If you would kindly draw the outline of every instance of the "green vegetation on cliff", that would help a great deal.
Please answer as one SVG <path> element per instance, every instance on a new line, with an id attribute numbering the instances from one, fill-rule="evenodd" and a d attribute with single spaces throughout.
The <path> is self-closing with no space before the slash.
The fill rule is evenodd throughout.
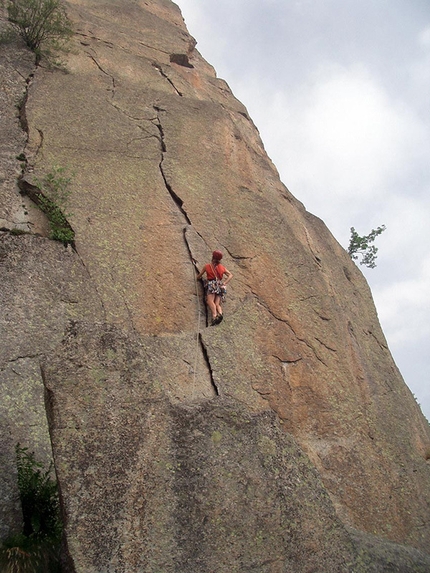
<path id="1" fill-rule="evenodd" d="M 65 7 L 61 0 L 9 0 L 7 4 L 8 19 L 13 29 L 22 37 L 26 44 L 36 55 L 36 62 L 39 62 L 42 55 L 48 55 L 54 52 L 64 49 L 65 44 L 72 34 L 72 25 L 67 15 Z"/>
<path id="2" fill-rule="evenodd" d="M 70 195 L 70 184 L 72 180 L 72 176 L 67 174 L 65 167 L 54 166 L 50 172 L 45 175 L 42 179 L 36 179 L 36 183 L 41 192 L 38 203 L 41 210 L 47 215 L 50 226 L 50 238 L 59 241 L 66 243 L 72 242 L 74 238 L 74 233 L 67 220 L 70 214 L 65 214 Z"/>
<path id="3" fill-rule="evenodd" d="M 375 261 L 377 254 L 378 248 L 372 244 L 377 236 L 381 234 L 386 229 L 385 225 L 372 230 L 368 235 L 360 236 L 356 231 L 354 227 L 350 228 L 351 233 L 350 242 L 348 249 L 348 253 L 353 260 L 358 260 L 359 256 L 361 256 L 360 264 L 373 269 L 376 265 Z"/>
<path id="4" fill-rule="evenodd" d="M 42 464 L 35 459 L 34 453 L 29 453 L 27 448 L 23 448 L 18 444 L 16 449 L 18 476 L 18 484 L 23 517 L 23 528 L 22 533 L 10 537 L 4 541 L 0 549 L 0 562 L 1 570 L 5 573 L 59 573 L 59 550 L 62 532 L 57 484 L 52 478 L 52 463 L 45 471 Z"/>

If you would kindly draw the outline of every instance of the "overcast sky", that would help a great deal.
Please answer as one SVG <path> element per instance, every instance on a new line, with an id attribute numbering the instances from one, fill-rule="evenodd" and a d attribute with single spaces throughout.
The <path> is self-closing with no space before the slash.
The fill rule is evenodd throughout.
<path id="1" fill-rule="evenodd" d="M 259 130 L 267 152 L 277 167 L 283 182 L 310 212 L 323 219 L 338 241 L 347 249 L 352 226 L 363 236 L 384 223 L 386 230 L 374 243 L 379 249 L 376 269 L 361 267 L 371 287 L 382 326 L 395 361 L 426 416 L 430 420 L 430 174 L 430 0 L 177 0 L 190 32 L 198 42 L 197 48 L 203 56 L 229 84 L 234 94 L 245 106 Z"/>

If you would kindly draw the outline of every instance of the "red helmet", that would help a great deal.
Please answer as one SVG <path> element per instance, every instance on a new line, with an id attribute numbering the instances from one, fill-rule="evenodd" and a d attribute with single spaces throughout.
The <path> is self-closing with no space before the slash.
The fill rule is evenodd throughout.
<path id="1" fill-rule="evenodd" d="M 212 255 L 212 258 L 215 260 L 220 261 L 223 257 L 223 253 L 221 251 L 217 250 L 215 250 Z"/>

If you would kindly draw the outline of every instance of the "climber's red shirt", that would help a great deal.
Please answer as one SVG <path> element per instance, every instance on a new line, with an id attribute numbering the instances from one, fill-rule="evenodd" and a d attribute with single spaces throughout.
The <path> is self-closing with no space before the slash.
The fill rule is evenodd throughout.
<path id="1" fill-rule="evenodd" d="M 217 278 L 221 280 L 223 276 L 226 271 L 226 269 L 223 265 L 219 264 L 217 266 L 209 264 L 205 264 L 205 269 L 208 281 L 209 280 L 213 280 Z M 215 269 L 216 277 L 214 274 L 214 270 L 212 269 Z"/>

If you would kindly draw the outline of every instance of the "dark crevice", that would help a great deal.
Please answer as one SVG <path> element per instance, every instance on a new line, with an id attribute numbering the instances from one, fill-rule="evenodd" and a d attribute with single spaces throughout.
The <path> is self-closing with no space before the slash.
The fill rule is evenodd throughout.
<path id="1" fill-rule="evenodd" d="M 187 231 L 187 227 L 186 226 L 183 230 L 183 235 L 185 244 L 187 248 L 191 262 L 198 274 L 200 272 L 199 268 L 197 266 L 197 262 L 192 253 L 191 248 L 186 235 Z M 205 308 L 206 310 L 206 304 L 205 306 L 204 304 Z"/>
<path id="2" fill-rule="evenodd" d="M 376 342 L 381 349 L 385 351 L 385 350 L 389 350 L 388 349 L 387 345 L 383 344 L 377 337 L 373 332 L 369 331 L 365 331 L 366 336 L 367 335 L 370 335 Z"/>
<path id="3" fill-rule="evenodd" d="M 157 117 L 156 126 L 158 130 L 160 135 L 159 139 L 162 153 L 166 153 L 166 147 L 164 139 L 164 132 L 158 116 Z M 155 109 L 157 112 L 162 111 L 161 109 L 156 107 Z M 164 158 L 163 156 L 162 161 Z"/>
<path id="4" fill-rule="evenodd" d="M 99 70 L 104 74 L 110 79 L 112 83 L 112 87 L 110 91 L 112 92 L 112 97 L 115 93 L 116 86 L 115 82 L 115 78 L 112 75 L 105 71 L 102 67 L 98 62 L 95 57 L 90 54 L 91 53 L 86 52 L 87 54 L 93 61 Z"/>
<path id="5" fill-rule="evenodd" d="M 282 365 L 295 364 L 302 360 L 302 357 L 300 357 L 293 359 L 289 359 L 281 358 L 275 355 L 272 355 L 274 359 L 275 357 Z"/>
<path id="6" fill-rule="evenodd" d="M 44 139 L 44 134 L 42 130 L 38 128 L 37 129 L 40 139 L 35 152 L 35 153 L 36 158 L 42 148 L 43 147 Z"/>
<path id="7" fill-rule="evenodd" d="M 75 236 L 74 230 L 59 207 L 52 201 L 36 186 L 30 183 L 22 176 L 18 178 L 18 185 L 21 194 L 27 196 L 45 213 L 49 221 L 55 216 L 58 222 L 60 220 L 61 228 L 70 232 L 71 237 Z M 69 243 L 76 252 L 74 237 L 73 239 L 62 241 L 66 247 Z"/>
<path id="8" fill-rule="evenodd" d="M 164 155 L 167 151 L 165 141 L 165 137 L 162 125 L 160 121 L 159 114 L 160 109 L 156 107 L 153 108 L 158 112 L 157 121 L 155 124 L 158 129 L 160 136 L 160 143 L 162 155 L 159 165 L 160 171 L 167 190 L 182 214 L 187 224 L 191 225 L 191 222 L 186 212 L 183 208 L 183 202 L 181 198 L 176 194 L 172 187 L 167 180 L 163 167 Z"/>
<path id="9" fill-rule="evenodd" d="M 149 44 L 147 44 L 141 41 L 138 41 L 139 45 L 143 46 L 157 52 L 159 52 L 164 54 L 168 54 L 169 52 L 165 50 L 159 49 L 161 48 L 156 48 L 153 46 Z"/>
<path id="10" fill-rule="evenodd" d="M 323 315 L 317 311 L 318 310 L 313 309 L 316 314 L 322 321 L 326 322 L 330 322 L 331 320 L 332 319 L 328 317 L 324 315 Z"/>
<path id="11" fill-rule="evenodd" d="M 21 188 L 20 181 L 29 170 L 29 162 L 26 153 L 26 149 L 29 142 L 29 127 L 26 110 L 29 95 L 29 91 L 35 71 L 37 67 L 37 61 L 34 70 L 25 78 L 22 73 L 15 69 L 19 76 L 25 80 L 25 88 L 20 100 L 16 103 L 18 123 L 20 127 L 26 136 L 25 143 L 21 153 L 16 156 L 16 158 L 20 163 L 21 173 L 18 179 L 18 185 L 21 194 L 26 194 Z M 20 223 L 11 223 L 13 228 L 8 231 L 12 234 L 32 234 L 31 229 L 32 222 L 27 219 L 24 223 L 27 227 L 27 232 L 14 225 L 20 225 Z M 43 132 L 38 130 L 40 138 L 39 144 L 36 150 L 36 155 L 38 154 L 43 144 Z M 23 205 L 20 206 L 24 209 L 24 215 L 28 216 L 27 208 Z"/>
<path id="12" fill-rule="evenodd" d="M 131 53 L 130 49 L 120 44 L 115 44 L 104 39 L 98 37 L 93 34 L 86 34 L 82 32 L 77 32 L 76 35 L 80 36 L 89 40 L 93 40 L 105 44 L 109 48 L 114 48 L 114 47 L 118 48 L 126 53 Z M 155 52 L 158 52 L 164 54 L 169 54 L 169 52 L 165 50 L 160 49 L 145 43 L 139 40 L 138 44 Z M 84 46 L 91 46 L 90 42 L 82 41 L 81 39 L 80 43 Z"/>
<path id="13" fill-rule="evenodd" d="M 217 396 L 221 395 L 220 394 L 218 387 L 215 382 L 209 358 L 206 347 L 203 341 L 203 339 L 201 333 L 199 333 L 199 340 L 202 351 L 202 354 L 205 361 L 207 365 L 210 377 L 211 384 Z"/>
<path id="14" fill-rule="evenodd" d="M 252 289 L 251 285 L 248 285 L 250 290 L 252 294 L 260 305 L 267 310 L 267 311 L 274 319 L 287 325 L 295 336 L 297 337 L 297 335 L 291 325 L 286 319 L 282 318 L 276 314 L 272 310 L 269 306 L 268 304 L 261 300 L 257 293 L 255 293 Z"/>
<path id="15" fill-rule="evenodd" d="M 0 232 L 5 233 L 7 233 L 13 236 L 17 236 L 30 235 L 34 234 L 30 231 L 28 231 L 14 227 L 13 226 L 14 223 L 9 221 L 8 224 L 12 225 L 10 226 L 12 227 L 3 227 L 5 226 L 0 227 Z M 28 226 L 32 223 L 27 223 Z"/>
<path id="16" fill-rule="evenodd" d="M 191 225 L 191 222 L 185 210 L 182 208 L 183 202 L 180 198 L 173 190 L 166 178 L 162 167 L 162 160 L 160 163 L 160 170 L 167 189 L 169 192 L 173 200 L 176 204 L 183 215 L 188 224 Z"/>
<path id="17" fill-rule="evenodd" d="M 32 80 L 34 77 L 34 71 L 32 72 L 26 77 L 14 67 L 16 73 L 18 73 L 25 81 L 26 86 L 22 96 L 16 105 L 18 112 L 18 118 L 21 129 L 26 133 L 27 137 L 27 142 L 28 144 L 29 129 L 27 117 L 26 112 L 26 107 L 28 98 L 29 90 Z M 34 67 L 37 68 L 37 65 Z"/>
<path id="18" fill-rule="evenodd" d="M 228 253 L 231 258 L 238 261 L 245 260 L 250 260 L 252 261 L 255 257 L 256 255 L 249 256 L 234 254 L 234 253 L 230 251 L 228 247 L 224 245 L 222 245 L 224 250 Z"/>
<path id="19" fill-rule="evenodd" d="M 142 117 L 136 117 L 132 115 L 125 110 L 121 108 L 118 104 L 113 101 L 109 101 L 110 105 L 115 108 L 118 112 L 122 114 L 129 119 L 133 121 L 140 122 L 145 121 L 152 122 L 157 120 L 156 116 L 152 118 Z M 138 127 L 142 130 L 148 133 L 148 136 L 154 137 L 156 137 L 147 130 L 141 125 L 139 124 L 136 126 Z"/>
<path id="20" fill-rule="evenodd" d="M 27 85 L 24 93 L 17 105 L 18 113 L 18 118 L 21 129 L 27 134 L 27 138 L 28 140 L 29 130 L 28 122 L 26 114 L 26 106 L 28 98 L 28 91 L 32 74 L 26 81 Z"/>
<path id="21" fill-rule="evenodd" d="M 223 248 L 230 254 L 230 255 L 232 259 L 239 261 L 247 260 L 251 260 L 251 262 L 254 258 L 254 256 L 248 256 L 234 255 L 230 253 L 226 247 Z"/>
<path id="22" fill-rule="evenodd" d="M 174 54 L 170 54 L 170 62 L 174 63 L 181 66 L 189 68 L 194 68 L 194 66 L 189 62 L 189 58 L 187 54 L 179 53 L 172 53 Z"/>
<path id="23" fill-rule="evenodd" d="M 159 168 L 166 188 L 174 202 L 180 211 L 188 225 L 192 227 L 191 221 L 183 207 L 183 201 L 175 192 L 167 180 L 166 176 L 163 169 L 163 164 L 165 153 L 167 153 L 167 149 L 165 141 L 165 136 L 162 124 L 160 120 L 160 112 L 166 111 L 158 107 L 154 106 L 154 108 L 157 113 L 157 117 L 154 123 L 159 131 L 159 137 L 161 153 L 161 159 L 159 164 Z M 216 395 L 219 396 L 219 391 L 214 379 L 212 369 L 210 364 L 209 357 L 200 332 L 198 332 L 198 337 L 204 359 L 206 363 L 210 377 L 211 384 L 214 389 Z M 190 246 L 186 237 L 186 227 L 183 228 L 183 237 L 191 262 L 195 268 L 196 272 L 200 272 L 197 266 L 197 262 L 193 256 Z M 207 308 L 204 304 L 204 310 L 207 318 Z M 198 297 L 198 292 L 195 293 Z M 199 299 L 198 304 L 201 304 Z"/>
<path id="24" fill-rule="evenodd" d="M 115 45 L 113 43 L 97 37 L 93 35 L 88 35 L 81 32 L 76 32 L 76 35 L 84 37 L 89 39 L 98 41 L 106 45 L 112 49 Z M 80 43 L 85 46 L 89 46 L 91 44 L 84 42 L 81 41 Z"/>
<path id="25" fill-rule="evenodd" d="M 200 284 L 203 291 L 203 295 L 200 299 L 199 292 L 199 288 L 196 279 L 196 294 L 200 311 L 205 317 L 205 324 L 208 325 L 209 321 L 208 312 L 208 308 L 204 301 L 205 297 L 205 291 L 202 279 L 200 279 Z M 190 260 L 197 274 L 201 271 L 200 270 L 197 265 L 197 261 L 193 255 L 192 250 L 187 238 L 187 226 L 183 230 L 183 236 L 185 244 L 189 254 Z M 201 234 L 193 229 L 196 234 L 205 242 Z"/>
<path id="26" fill-rule="evenodd" d="M 44 364 L 40 363 L 40 372 L 42 381 L 44 388 L 44 403 L 48 427 L 50 434 L 50 439 L 52 451 L 54 450 L 54 443 L 53 445 L 51 430 L 54 426 L 54 412 L 56 405 L 54 392 L 49 386 L 49 381 L 47 378 Z M 61 550 L 60 554 L 61 566 L 61 570 L 65 573 L 76 573 L 76 570 L 73 559 L 70 553 L 68 545 L 68 536 L 63 533 L 61 543 Z M 60 501 L 60 508 L 62 523 L 67 527 L 68 519 L 64 505 L 64 496 L 62 492 L 62 482 L 59 478 L 57 481 L 58 493 Z M 55 459 L 54 461 L 54 468 L 56 468 Z"/>
<path id="27" fill-rule="evenodd" d="M 257 388 L 252 385 L 252 389 L 264 399 L 268 401 L 268 398 L 266 398 L 272 394 L 272 391 L 268 389 L 269 390 L 264 390 Z"/>
<path id="28" fill-rule="evenodd" d="M 183 95 L 176 87 L 173 82 L 163 70 L 161 66 L 155 62 L 152 64 L 155 69 L 157 69 L 161 76 L 167 80 L 175 91 L 177 95 L 179 95 L 181 98 Z"/>
<path id="29" fill-rule="evenodd" d="M 37 359 L 41 357 L 43 355 L 39 354 L 33 354 L 35 355 L 30 354 L 29 355 L 19 356 L 17 356 L 8 360 L 8 364 L 9 364 L 23 360 L 32 359 Z M 4 368 L 0 370 L 3 371 L 6 369 Z"/>
<path id="30" fill-rule="evenodd" d="M 343 271 L 345 275 L 345 276 L 349 282 L 353 283 L 353 278 L 350 269 L 345 266 L 343 267 Z"/>
<path id="31" fill-rule="evenodd" d="M 265 302 L 264 303 L 254 291 L 253 293 L 251 286 L 248 286 L 252 294 L 263 308 L 265 308 L 274 319 L 287 325 L 297 340 L 302 343 L 311 350 L 315 357 L 323 364 L 327 367 L 327 365 L 324 361 L 318 354 L 316 350 L 310 343 L 303 339 L 297 336 L 297 335 L 290 323 L 286 320 L 276 315 Z M 318 341 L 319 343 L 333 352 L 336 352 L 336 350 L 329 348 L 323 343 L 319 340 Z"/>
<path id="32" fill-rule="evenodd" d="M 318 338 L 316 336 L 315 338 L 323 347 L 332 352 L 336 352 L 338 351 L 334 348 L 332 348 Z"/>
<path id="33" fill-rule="evenodd" d="M 322 267 L 321 258 L 321 257 L 317 255 L 314 249 L 311 238 L 307 229 L 305 226 L 303 226 L 305 233 L 309 249 L 311 252 L 313 256 L 315 261 L 320 268 Z"/>

